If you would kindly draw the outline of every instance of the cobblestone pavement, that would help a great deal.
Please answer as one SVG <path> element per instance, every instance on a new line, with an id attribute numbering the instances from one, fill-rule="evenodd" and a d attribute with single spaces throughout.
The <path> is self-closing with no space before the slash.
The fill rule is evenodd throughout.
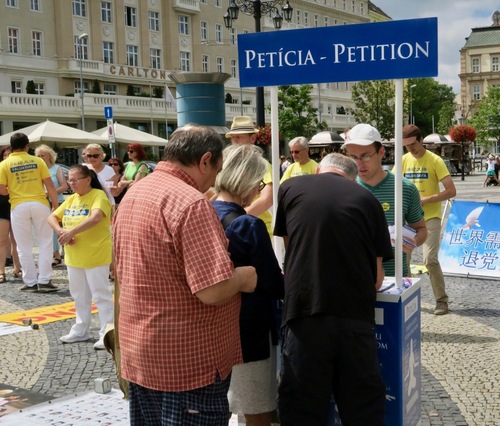
<path id="1" fill-rule="evenodd" d="M 450 314 L 443 316 L 433 316 L 434 302 L 428 276 L 422 276 L 422 425 L 500 425 L 500 281 L 468 278 L 450 277 L 446 279 L 450 302 Z M 95 377 L 111 377 L 113 387 L 117 388 L 112 360 L 106 352 L 93 350 L 93 344 L 98 338 L 98 323 L 95 317 L 91 332 L 91 341 L 72 344 L 62 344 L 58 338 L 67 332 L 75 319 L 59 321 L 40 326 L 39 330 L 32 330 L 0 337 L 0 382 L 57 397 L 93 390 Z M 0 284 L 0 314 L 68 302 L 72 300 L 68 289 L 66 268 L 55 268 L 53 282 L 61 287 L 57 293 L 42 294 L 18 292 L 21 281 L 13 281 L 11 268 L 7 268 L 8 283 Z M 500 202 L 500 187 L 481 188 L 483 175 L 467 176 L 463 182 L 459 176 L 454 178 L 458 191 L 457 200 Z M 413 263 L 421 263 L 421 252 L 417 249 L 412 258 Z"/>

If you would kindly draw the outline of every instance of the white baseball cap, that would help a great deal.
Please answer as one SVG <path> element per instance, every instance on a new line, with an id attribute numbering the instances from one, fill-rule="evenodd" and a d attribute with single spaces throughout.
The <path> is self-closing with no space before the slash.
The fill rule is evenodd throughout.
<path id="1" fill-rule="evenodd" d="M 363 124 L 358 124 L 348 131 L 345 142 L 342 147 L 344 147 L 350 144 L 365 146 L 371 145 L 375 142 L 381 142 L 381 136 L 377 129 L 370 125 L 361 123 Z"/>

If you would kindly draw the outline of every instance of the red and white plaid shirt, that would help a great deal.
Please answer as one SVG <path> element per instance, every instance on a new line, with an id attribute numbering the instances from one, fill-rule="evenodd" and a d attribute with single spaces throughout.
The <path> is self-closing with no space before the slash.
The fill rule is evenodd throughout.
<path id="1" fill-rule="evenodd" d="M 131 187 L 121 202 L 116 215 L 114 227 L 114 248 L 118 278 L 121 286 L 119 328 L 121 352 L 121 371 L 124 378 L 143 387 L 163 391 L 183 391 L 199 388 L 213 383 L 217 372 L 225 379 L 234 365 L 241 362 L 241 351 L 239 333 L 239 320 L 240 296 L 220 306 L 210 306 L 201 302 L 194 293 L 232 277 L 234 270 L 227 251 L 227 240 L 219 220 L 210 202 L 198 189 L 194 181 L 176 165 L 166 162 L 160 162 L 154 172 Z"/>

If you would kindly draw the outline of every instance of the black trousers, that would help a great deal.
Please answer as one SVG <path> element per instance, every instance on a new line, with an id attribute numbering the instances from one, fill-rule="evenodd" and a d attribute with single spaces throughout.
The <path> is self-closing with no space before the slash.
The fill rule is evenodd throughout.
<path id="1" fill-rule="evenodd" d="M 380 375 L 373 325 L 366 322 L 321 315 L 291 320 L 283 330 L 283 341 L 281 365 L 281 378 L 278 393 L 278 407 L 282 426 L 321 426 L 326 425 L 330 400 L 333 392 L 343 426 L 384 426 L 385 386 Z"/>

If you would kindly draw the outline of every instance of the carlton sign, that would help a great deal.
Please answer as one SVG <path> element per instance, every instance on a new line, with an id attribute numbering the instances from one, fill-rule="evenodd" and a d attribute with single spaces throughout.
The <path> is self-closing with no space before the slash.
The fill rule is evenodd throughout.
<path id="1" fill-rule="evenodd" d="M 392 79 L 437 76 L 437 18 L 421 19 L 314 28 L 298 30 L 288 30 L 238 35 L 238 44 L 240 83 L 241 87 L 286 85 L 293 84 Z"/>

